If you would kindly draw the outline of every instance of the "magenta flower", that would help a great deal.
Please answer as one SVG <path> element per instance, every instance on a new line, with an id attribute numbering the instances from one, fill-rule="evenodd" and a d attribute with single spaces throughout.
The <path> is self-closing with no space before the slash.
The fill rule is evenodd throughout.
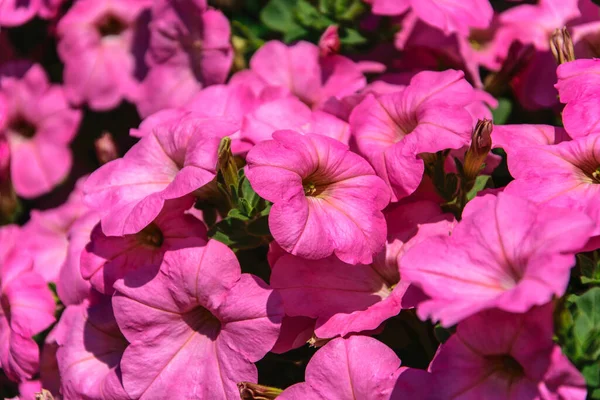
<path id="1" fill-rule="evenodd" d="M 166 123 L 154 128 L 151 134 L 145 136 L 121 158 L 106 164 L 90 175 L 84 186 L 85 202 L 102 214 L 102 230 L 108 236 L 119 236 L 138 233 L 152 222 L 159 214 L 166 200 L 179 198 L 190 194 L 212 180 L 216 176 L 217 152 L 221 138 L 236 131 L 236 126 L 225 120 L 195 118 L 191 116 L 180 119 L 175 123 Z"/>
<path id="2" fill-rule="evenodd" d="M 505 192 L 524 197 L 534 202 L 585 212 L 596 224 L 600 219 L 600 205 L 597 200 L 600 193 L 600 135 L 596 134 L 553 145 L 537 146 L 515 149 L 508 159 L 508 164 L 511 174 L 515 179 L 506 188 Z M 594 231 L 594 235 L 600 235 L 600 225 Z"/>
<path id="3" fill-rule="evenodd" d="M 54 17 L 64 0 L 28 0 L 24 1 L 20 0 L 3 0 L 0 4 L 0 25 L 12 27 L 21 25 L 27 22 L 37 16 L 48 19 Z"/>
<path id="4" fill-rule="evenodd" d="M 56 285 L 57 293 L 62 303 L 67 306 L 80 304 L 96 295 L 89 281 L 83 279 L 81 273 L 80 262 L 81 254 L 87 244 L 89 243 L 92 230 L 98 223 L 100 219 L 98 214 L 93 211 L 89 211 L 76 220 L 71 226 L 67 235 L 68 239 L 67 254 L 63 265 L 60 271 Z"/>
<path id="5" fill-rule="evenodd" d="M 167 201 L 163 209 L 153 222 L 136 234 L 121 236 L 106 236 L 98 223 L 91 233 L 90 242 L 83 250 L 81 254 L 81 274 L 84 279 L 89 280 L 93 287 L 101 293 L 109 295 L 114 292 L 113 285 L 115 281 L 122 278 L 128 273 L 142 267 L 151 270 L 158 271 L 164 255 L 166 251 L 187 247 L 202 245 L 207 242 L 205 225 L 195 217 L 183 212 L 192 206 L 194 198 L 189 197 L 180 199 Z"/>
<path id="6" fill-rule="evenodd" d="M 397 260 L 410 248 L 430 236 L 439 235 L 448 235 L 453 225 L 448 216 L 442 215 L 438 205 L 431 202 L 418 202 L 398 207 L 386 217 L 390 230 L 385 250 L 379 253 L 371 265 L 350 265 L 342 262 L 333 256 L 317 261 L 306 260 L 289 254 L 282 257 L 277 261 L 271 277 L 271 284 L 282 296 L 286 315 L 316 318 L 315 335 L 320 338 L 328 338 L 347 335 L 348 333 L 375 330 L 386 320 L 396 315 L 404 308 L 411 308 L 422 298 L 421 294 L 401 279 Z"/>
<path id="7" fill-rule="evenodd" d="M 280 332 L 278 338 L 271 351 L 276 354 L 281 354 L 305 345 L 313 335 L 316 322 L 314 318 L 304 317 L 294 317 L 284 316 L 282 320 Z"/>
<path id="8" fill-rule="evenodd" d="M 463 217 L 450 236 L 441 236 L 430 238 L 411 248 L 400 260 L 400 272 L 403 278 L 419 286 L 431 298 L 418 305 L 418 314 L 423 320 L 429 317 L 445 326 L 450 326 L 483 309 L 496 308 L 511 312 L 525 312 L 533 306 L 547 303 L 554 295 L 561 296 L 566 291 L 571 268 L 575 262 L 574 254 L 584 247 L 595 226 L 584 214 L 567 209 L 540 206 L 532 202 L 500 192 L 497 197 L 490 195 L 479 197 L 469 202 L 463 213 Z"/>
<path id="9" fill-rule="evenodd" d="M 113 306 L 119 327 L 131 344 L 126 349 L 121 362 L 124 388 L 132 398 L 239 399 L 239 393 L 236 384 L 242 381 L 257 381 L 257 372 L 253 362 L 259 360 L 273 347 L 278 335 L 283 312 L 280 298 L 260 279 L 248 274 L 241 274 L 240 267 L 234 253 L 221 243 L 210 240 L 206 246 L 167 252 L 159 274 L 149 279 L 147 269 L 139 269 L 116 282 Z"/>
<path id="10" fill-rule="evenodd" d="M 341 338 L 335 339 L 323 346 L 311 359 L 306 367 L 305 378 L 306 382 L 296 384 L 286 389 L 278 398 L 282 400 L 334 400 L 368 399 L 373 400 L 422 398 L 427 386 L 429 375 L 424 371 L 415 370 L 400 366 L 400 360 L 392 350 L 378 340 L 365 336 L 352 336 L 346 339 Z M 401 390 L 412 386 L 414 391 L 410 392 Z"/>
<path id="11" fill-rule="evenodd" d="M 462 72 L 450 70 L 443 72 L 421 72 L 413 77 L 410 84 L 404 91 L 376 96 L 369 95 L 355 108 L 350 116 L 350 126 L 360 153 L 366 157 L 379 175 L 389 184 L 393 192 L 393 200 L 398 200 L 409 195 L 415 191 L 422 179 L 425 163 L 417 156 L 421 153 L 433 153 L 446 149 L 458 149 L 469 143 L 470 136 L 474 125 L 472 116 L 466 108 L 475 100 L 476 93 L 470 84 L 465 80 Z"/>
<path id="12" fill-rule="evenodd" d="M 259 143 L 248 153 L 246 174 L 252 186 L 260 196 L 274 203 L 269 216 L 269 228 L 276 242 L 289 253 L 310 259 L 325 258 L 333 253 L 344 262 L 368 264 L 372 262 L 373 255 L 382 249 L 385 241 L 386 223 L 381 210 L 389 203 L 389 193 L 384 182 L 374 174 L 373 170 L 364 159 L 348 150 L 347 146 L 333 139 L 321 135 L 297 133 L 293 131 L 278 131 L 273 134 L 273 139 Z"/>
<path id="13" fill-rule="evenodd" d="M 76 134 L 82 116 L 81 111 L 72 109 L 68 105 L 61 87 L 50 84 L 44 70 L 38 65 L 31 66 L 24 63 L 6 64 L 2 71 L 2 81 L 0 85 L 0 95 L 6 100 L 7 114 L 1 129 L 8 139 L 11 152 L 11 177 L 16 193 L 22 197 L 31 198 L 47 193 L 60 183 L 68 175 L 72 162 L 72 156 L 68 146 Z"/>
<path id="14" fill-rule="evenodd" d="M 149 52 L 146 58 L 150 66 L 150 70 L 144 82 L 141 95 L 138 101 L 138 109 L 143 117 L 165 108 L 183 106 L 201 89 L 206 86 L 224 83 L 226 79 L 233 61 L 233 50 L 229 40 L 231 36 L 229 22 L 220 11 L 208 8 L 206 0 L 177 0 L 173 1 L 162 0 L 153 2 Z"/>
<path id="15" fill-rule="evenodd" d="M 138 86 L 144 67 L 142 57 L 145 50 L 144 42 L 147 41 L 143 28 L 147 21 L 143 21 L 144 13 L 151 3 L 147 0 L 78 0 L 60 21 L 57 30 L 59 36 L 58 53 L 65 65 L 64 78 L 66 95 L 73 104 L 80 105 L 86 103 L 94 110 L 106 110 L 116 107 L 124 99 L 134 102 L 138 96 Z"/>
<path id="16" fill-rule="evenodd" d="M 566 141 L 571 140 L 565 129 L 548 125 L 518 124 L 513 125 L 495 125 L 492 134 L 492 143 L 493 147 L 499 147 L 505 150 L 511 159 L 513 149 L 520 148 L 530 148 L 535 146 L 544 145 L 557 144 Z"/>
<path id="17" fill-rule="evenodd" d="M 469 0 L 457 2 L 453 2 L 430 0 L 365 0 L 365 2 L 371 4 L 373 13 L 379 15 L 400 15 L 412 7 L 413 12 L 421 19 L 430 25 L 440 29 L 446 34 L 450 34 L 456 32 L 464 36 L 468 36 L 470 28 L 486 29 L 491 22 L 493 15 L 493 10 L 490 3 L 486 0 Z"/>
<path id="18" fill-rule="evenodd" d="M 350 138 L 350 131 L 347 123 L 324 111 L 313 111 L 306 105 L 294 97 L 288 97 L 270 102 L 260 106 L 244 118 L 241 133 L 241 140 L 255 144 L 272 138 L 272 133 L 278 130 L 293 130 L 304 133 L 316 133 L 331 137 L 347 145 Z"/>
<path id="19" fill-rule="evenodd" d="M 33 210 L 29 220 L 23 227 L 19 237 L 19 248 L 31 255 L 34 263 L 34 270 L 40 274 L 47 282 L 57 282 L 60 271 L 66 259 L 69 242 L 67 236 L 74 222 L 87 211 L 87 207 L 83 204 L 83 195 L 81 189 L 82 181 L 80 181 L 65 203 L 56 208 L 43 211 Z"/>
<path id="20" fill-rule="evenodd" d="M 30 257 L 26 254 L 18 252 L 16 248 L 11 249 L 4 249 L 0 255 L 0 302 L 2 306 L 0 312 L 0 365 L 8 378 L 18 382 L 32 378 L 39 368 L 39 349 L 32 337 L 46 329 L 55 321 L 54 317 L 55 305 L 52 294 L 43 278 L 33 270 L 33 263 Z M 3 246 L 7 242 L 6 238 L 17 234 L 16 228 L 8 226 L 0 229 L 0 236 Z"/>
<path id="21" fill-rule="evenodd" d="M 266 86 L 278 87 L 284 89 L 298 98 L 313 109 L 320 108 L 331 98 L 338 99 L 355 93 L 366 85 L 366 80 L 357 64 L 345 57 L 338 55 L 332 55 L 325 57 L 319 57 L 319 48 L 314 44 L 302 41 L 289 47 L 279 41 L 269 41 L 255 53 L 250 62 L 251 70 L 254 76 Z"/>
<path id="22" fill-rule="evenodd" d="M 90 307 L 86 301 L 82 305 L 69 306 L 61 318 L 61 323 L 65 324 L 66 335 L 61 341 L 57 354 L 57 358 L 62 382 L 62 393 L 65 399 L 101 399 L 126 400 L 131 399 L 125 392 L 121 383 L 121 373 L 119 365 L 124 351 L 128 343 L 120 332 L 114 317 L 109 296 L 105 298 L 100 302 Z"/>
<path id="23" fill-rule="evenodd" d="M 465 320 L 458 325 L 456 333 L 445 343 L 441 345 L 430 367 L 435 385 L 432 393 L 443 394 L 443 398 L 467 400 L 490 399 L 511 399 L 518 400 L 541 399 L 559 399 L 582 400 L 586 398 L 586 388 L 584 378 L 561 352 L 560 347 L 553 343 L 552 304 L 541 307 L 537 307 L 524 314 L 512 314 L 498 310 L 487 310 Z"/>

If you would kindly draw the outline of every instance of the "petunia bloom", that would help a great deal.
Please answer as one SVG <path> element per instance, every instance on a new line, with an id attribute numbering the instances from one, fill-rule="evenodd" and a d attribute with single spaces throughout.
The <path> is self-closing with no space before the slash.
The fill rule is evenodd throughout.
<path id="1" fill-rule="evenodd" d="M 54 17 L 64 0 L 30 0 L 26 1 L 14 0 L 3 0 L 0 4 L 0 26 L 7 26 L 12 27 L 22 25 L 37 16 L 47 19 Z"/>
<path id="2" fill-rule="evenodd" d="M 14 63 L 3 66 L 0 94 L 6 101 L 6 117 L 1 127 L 8 140 L 11 152 L 10 163 L 11 177 L 16 193 L 21 197 L 32 198 L 47 193 L 60 183 L 68 175 L 72 162 L 72 157 L 69 145 L 76 134 L 82 115 L 81 111 L 70 108 L 66 100 L 62 87 L 50 84 L 44 70 L 38 65 L 31 66 L 23 63 Z"/>
<path id="3" fill-rule="evenodd" d="M 255 53 L 250 61 L 250 72 L 257 81 L 261 82 L 264 86 L 281 88 L 294 95 L 307 105 L 314 109 L 322 108 L 326 102 L 332 98 L 339 99 L 355 93 L 366 85 L 366 80 L 358 66 L 351 60 L 340 55 L 331 55 L 324 57 L 319 57 L 319 47 L 309 42 L 301 41 L 289 47 L 279 41 L 269 41 Z"/>
<path id="4" fill-rule="evenodd" d="M 144 30 L 146 14 L 151 2 L 147 0 L 77 0 L 60 21 L 57 28 L 59 38 L 58 53 L 65 66 L 63 77 L 65 84 L 66 95 L 73 104 L 80 105 L 86 103 L 94 110 L 106 110 L 116 107 L 124 99 L 134 102 L 138 96 L 138 87 L 144 71 L 143 56 L 146 46 L 147 34 Z"/>
<path id="5" fill-rule="evenodd" d="M 32 337 L 46 329 L 55 321 L 54 317 L 55 303 L 51 292 L 43 278 L 33 270 L 33 262 L 27 254 L 20 253 L 16 248 L 4 249 L 0 254 L 0 301 L 1 305 L 0 316 L 0 365 L 8 378 L 18 382 L 32 378 L 39 368 L 39 349 Z M 17 227 L 8 226 L 0 229 L 0 240 L 2 247 L 10 242 L 10 237 L 17 234 Z"/>
<path id="6" fill-rule="evenodd" d="M 175 121 L 169 121 L 156 127 L 129 150 L 123 158 L 115 160 L 103 166 L 90 175 L 84 186 L 85 201 L 88 205 L 102 214 L 102 231 L 108 236 L 117 236 L 137 233 L 147 226 L 158 216 L 166 200 L 183 197 L 193 192 L 212 180 L 216 175 L 217 151 L 221 138 L 235 132 L 238 126 L 225 120 L 195 118 L 190 116 L 185 116 Z"/>
<path id="7" fill-rule="evenodd" d="M 242 274 L 235 254 L 222 243 L 210 240 L 205 247 L 183 249 L 166 253 L 159 274 L 142 269 L 133 272 L 115 283 L 116 293 L 113 298 L 113 306 L 119 327 L 129 342 L 120 364 L 125 390 L 133 398 L 239 399 L 238 382 L 244 381 L 257 382 L 257 370 L 253 363 L 263 357 L 273 346 L 277 338 L 283 313 L 280 298 L 260 279 L 248 274 Z"/>
<path id="8" fill-rule="evenodd" d="M 97 399 L 126 400 L 131 399 L 125 392 L 121 383 L 121 375 L 119 364 L 124 351 L 128 343 L 120 332 L 114 317 L 111 305 L 110 297 L 106 297 L 91 307 L 86 301 L 80 305 L 69 306 L 63 314 L 66 334 L 60 341 L 60 346 L 57 352 L 57 357 L 62 383 L 62 392 L 66 399 Z"/>
<path id="9" fill-rule="evenodd" d="M 375 400 L 422 398 L 426 391 L 429 379 L 427 372 L 400 367 L 400 360 L 393 351 L 384 344 L 375 339 L 365 336 L 352 336 L 346 339 L 341 338 L 335 339 L 323 346 L 310 360 L 306 368 L 305 376 L 306 382 L 295 384 L 285 390 L 278 398 L 282 400 L 348 400 L 360 398 Z M 419 387 L 417 391 L 403 393 L 401 389 L 406 386 Z"/>
<path id="10" fill-rule="evenodd" d="M 592 233 L 594 226 L 589 218 L 580 212 L 552 207 L 541 207 L 531 201 L 500 192 L 497 197 L 490 195 L 478 197 L 467 204 L 461 221 L 449 236 L 432 237 L 411 248 L 400 261 L 400 271 L 403 278 L 418 285 L 431 298 L 418 305 L 418 314 L 423 320 L 429 317 L 445 326 L 450 326 L 481 310 L 495 308 L 511 312 L 525 312 L 533 306 L 544 304 L 554 297 L 564 295 L 575 260 L 574 255 L 584 246 Z"/>
<path id="11" fill-rule="evenodd" d="M 389 203 L 389 192 L 386 186 L 364 159 L 348 150 L 347 146 L 333 139 L 317 134 L 302 134 L 292 131 L 278 131 L 273 134 L 273 139 L 259 143 L 248 153 L 246 174 L 255 191 L 262 197 L 274 203 L 269 216 L 269 228 L 276 242 L 285 250 L 294 255 L 310 259 L 321 259 L 334 253 L 340 260 L 352 264 L 368 264 L 372 262 L 373 255 L 382 249 L 386 235 L 386 224 L 381 210 Z"/>
<path id="12" fill-rule="evenodd" d="M 151 33 L 149 49 L 146 59 L 150 68 L 141 88 L 141 95 L 137 103 L 141 115 L 146 116 L 166 108 L 183 106 L 202 88 L 211 85 L 224 83 L 226 79 L 233 61 L 233 51 L 230 41 L 231 34 L 229 22 L 222 12 L 207 7 L 207 0 L 180 0 L 174 1 L 160 0 L 153 3 L 152 12 L 152 20 L 149 27 Z"/>
<path id="13" fill-rule="evenodd" d="M 474 28 L 483 29 L 488 27 L 493 17 L 493 10 L 490 4 L 487 0 L 469 0 L 457 2 L 441 2 L 433 0 L 365 0 L 365 2 L 371 4 L 373 13 L 377 15 L 399 15 L 404 13 L 410 9 L 421 19 L 430 25 L 440 29 L 446 34 L 450 34 L 456 32 L 464 36 L 468 36 L 470 28 Z"/>
<path id="14" fill-rule="evenodd" d="M 100 224 L 97 224 L 91 233 L 90 241 L 81 253 L 81 274 L 84 279 L 89 280 L 93 287 L 101 293 L 109 295 L 114 292 L 113 285 L 116 280 L 122 278 L 129 272 L 139 268 L 158 270 L 165 252 L 174 249 L 206 244 L 206 226 L 197 217 L 183 213 L 193 205 L 193 198 L 188 197 L 180 199 L 167 201 L 163 209 L 153 222 L 136 234 L 121 236 L 106 236 L 102 231 Z"/>
<path id="15" fill-rule="evenodd" d="M 486 310 L 459 323 L 456 332 L 448 341 L 441 345 L 430 366 L 433 377 L 433 399 L 454 399 L 467 400 L 490 399 L 539 400 L 561 399 L 582 400 L 586 398 L 586 390 L 584 378 L 562 353 L 559 346 L 553 342 L 552 304 L 537 307 L 524 314 L 513 314 L 499 310 Z"/>
<path id="16" fill-rule="evenodd" d="M 355 332 L 375 330 L 386 320 L 396 315 L 404 308 L 411 308 L 422 298 L 421 294 L 401 279 L 397 261 L 409 248 L 433 235 L 447 235 L 452 230 L 453 222 L 449 216 L 442 214 L 438 205 L 432 202 L 423 201 L 399 206 L 386 217 L 390 231 L 385 249 L 377 255 L 371 265 L 349 265 L 332 256 L 322 260 L 307 260 L 287 254 L 277 260 L 271 276 L 271 284 L 282 296 L 286 314 L 292 317 L 301 316 L 316 318 L 315 335 L 320 338 L 329 338 Z"/>
<path id="17" fill-rule="evenodd" d="M 442 72 L 425 71 L 414 76 L 406 90 L 377 96 L 369 95 L 355 108 L 350 116 L 350 127 L 360 153 L 366 157 L 373 166 L 379 176 L 388 182 L 393 191 L 395 201 L 412 194 L 419 185 L 423 176 L 424 166 L 423 160 L 418 157 L 422 153 L 433 153 L 446 149 L 458 149 L 469 143 L 471 132 L 474 126 L 472 116 L 466 108 L 475 100 L 476 93 L 470 84 L 465 80 L 462 72 L 450 70 Z"/>

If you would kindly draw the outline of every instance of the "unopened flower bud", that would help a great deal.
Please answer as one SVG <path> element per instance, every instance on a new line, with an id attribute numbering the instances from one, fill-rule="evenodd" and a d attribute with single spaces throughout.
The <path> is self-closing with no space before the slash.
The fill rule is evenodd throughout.
<path id="1" fill-rule="evenodd" d="M 231 150 L 231 138 L 227 137 L 224 137 L 219 144 L 218 153 L 218 163 L 219 169 L 222 175 L 227 189 L 230 190 L 233 188 L 237 190 L 239 182 L 238 175 L 238 168 Z"/>
<path id="2" fill-rule="evenodd" d="M 113 139 L 112 135 L 108 132 L 104 132 L 99 138 L 95 140 L 94 144 L 95 146 L 96 156 L 101 165 L 105 164 L 119 157 L 117 147 Z"/>
<path id="3" fill-rule="evenodd" d="M 550 47 L 553 54 L 558 64 L 558 65 L 575 60 L 574 47 L 573 42 L 569 33 L 566 27 L 561 28 L 563 29 L 556 29 L 553 33 L 550 40 Z"/>
<path id="4" fill-rule="evenodd" d="M 491 135 L 493 128 L 493 124 L 491 120 L 484 119 L 478 121 L 472 135 L 472 139 L 471 144 L 465 155 L 463 168 L 464 178 L 468 181 L 474 180 L 476 178 L 484 164 L 486 158 L 492 147 L 492 142 Z"/>
<path id="5" fill-rule="evenodd" d="M 324 32 L 321 37 L 319 41 L 320 56 L 324 57 L 329 55 L 338 53 L 340 50 L 341 44 L 338 32 L 338 25 L 330 25 Z"/>
<path id="6" fill-rule="evenodd" d="M 248 382 L 241 382 L 237 384 L 237 386 L 240 392 L 240 398 L 243 400 L 271 400 L 275 398 L 282 393 L 282 389 L 257 384 Z"/>

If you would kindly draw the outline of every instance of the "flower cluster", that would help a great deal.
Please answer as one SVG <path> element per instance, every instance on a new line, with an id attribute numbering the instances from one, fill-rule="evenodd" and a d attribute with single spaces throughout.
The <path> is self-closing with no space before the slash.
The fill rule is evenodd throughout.
<path id="1" fill-rule="evenodd" d="M 462 399 L 571 400 L 600 399 L 600 58 L 600 8 L 591 0 L 490 1 L 486 0 L 273 0 L 262 2 L 230 0 L 7 0 L 0 3 L 0 393 L 5 398 L 82 400 L 192 399 L 371 400 L 439 400 Z"/>

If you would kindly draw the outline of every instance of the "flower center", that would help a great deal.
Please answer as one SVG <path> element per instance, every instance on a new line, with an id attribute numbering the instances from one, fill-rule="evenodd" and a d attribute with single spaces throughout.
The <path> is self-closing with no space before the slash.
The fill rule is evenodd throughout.
<path id="1" fill-rule="evenodd" d="M 29 139 L 34 137 L 36 133 L 37 129 L 36 129 L 35 125 L 30 122 L 25 118 L 21 116 L 19 116 L 10 121 L 8 128 L 9 130 L 14 132 L 22 137 Z"/>
<path id="2" fill-rule="evenodd" d="M 120 34 L 127 29 L 127 25 L 123 20 L 112 14 L 108 14 L 101 19 L 97 24 L 97 29 L 102 37 L 112 36 L 116 36 Z"/>
<path id="3" fill-rule="evenodd" d="M 471 46 L 474 50 L 479 51 L 483 50 L 490 44 L 494 37 L 494 31 L 491 29 L 473 29 L 470 31 L 470 35 L 468 39 Z"/>
<path id="4" fill-rule="evenodd" d="M 207 309 L 201 306 L 197 306 L 183 315 L 183 321 L 195 331 L 207 337 L 212 340 L 216 339 L 221 329 L 221 321 Z"/>
<path id="5" fill-rule="evenodd" d="M 137 240 L 142 244 L 150 247 L 157 248 L 161 247 L 163 243 L 164 239 L 163 235 L 159 227 L 156 224 L 152 223 L 135 235 Z"/>
<path id="6" fill-rule="evenodd" d="M 587 179 L 585 180 L 589 183 L 596 184 L 600 184 L 600 165 L 598 165 L 597 161 L 588 159 L 589 160 L 580 160 L 576 165 L 583 173 Z"/>
<path id="7" fill-rule="evenodd" d="M 507 379 L 512 381 L 520 378 L 524 376 L 524 369 L 522 366 L 515 358 L 508 354 L 502 354 L 500 355 L 491 355 L 485 357 L 492 367 L 494 371 L 495 371 L 503 377 Z"/>
<path id="8" fill-rule="evenodd" d="M 591 173 L 591 177 L 593 181 L 593 183 L 598 184 L 600 184 L 600 166 L 599 166 Z"/>

